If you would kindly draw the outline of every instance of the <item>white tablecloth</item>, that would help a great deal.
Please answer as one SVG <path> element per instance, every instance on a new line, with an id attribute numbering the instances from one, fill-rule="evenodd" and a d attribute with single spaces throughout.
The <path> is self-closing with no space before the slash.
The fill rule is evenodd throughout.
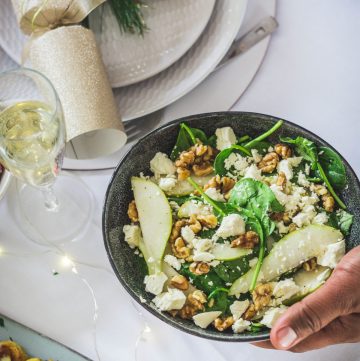
<path id="1" fill-rule="evenodd" d="M 75 349 L 93 359 L 97 358 L 94 346 L 94 300 L 89 288 L 81 278 L 87 281 L 95 294 L 97 313 L 97 346 L 101 359 L 107 361 L 119 360 L 126 361 L 134 359 L 152 361 L 197 359 L 210 361 L 237 360 L 300 360 L 353 361 L 360 360 L 360 345 L 341 345 L 300 355 L 285 352 L 261 350 L 246 344 L 228 344 L 208 341 L 184 334 L 164 324 L 145 312 L 143 318 L 139 316 L 130 299 L 113 274 L 104 249 L 101 232 L 101 214 L 104 195 L 112 171 L 77 173 L 94 192 L 97 202 L 94 220 L 85 238 L 78 242 L 66 245 L 65 250 L 76 262 L 77 275 L 61 263 L 61 256 L 29 241 L 21 234 L 11 217 L 7 202 L 12 196 L 13 188 L 0 205 L 0 246 L 3 251 L 12 252 L 17 255 L 0 255 L 0 312 L 45 334 Z M 358 22 L 360 11 L 360 2 L 352 0 L 279 0 L 277 16 L 280 26 L 271 41 L 267 56 L 254 81 L 233 109 L 272 114 L 295 122 L 315 132 L 334 145 L 360 175 L 359 139 L 360 133 L 360 73 L 359 69 L 360 59 Z M 135 343 L 144 326 L 144 318 L 152 331 L 145 334 L 147 341 L 140 341 L 135 356 Z M 242 74 L 234 74 L 235 81 Z M 60 274 L 54 276 L 53 269 Z"/>

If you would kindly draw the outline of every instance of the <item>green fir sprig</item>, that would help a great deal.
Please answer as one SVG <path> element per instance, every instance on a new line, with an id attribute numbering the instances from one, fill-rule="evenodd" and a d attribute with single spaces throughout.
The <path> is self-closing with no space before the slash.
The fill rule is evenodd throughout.
<path id="1" fill-rule="evenodd" d="M 123 33 L 128 33 L 137 34 L 143 36 L 147 28 L 143 16 L 142 9 L 145 5 L 141 1 L 137 0 L 109 0 L 110 5 L 115 16 L 118 22 L 120 29 Z"/>

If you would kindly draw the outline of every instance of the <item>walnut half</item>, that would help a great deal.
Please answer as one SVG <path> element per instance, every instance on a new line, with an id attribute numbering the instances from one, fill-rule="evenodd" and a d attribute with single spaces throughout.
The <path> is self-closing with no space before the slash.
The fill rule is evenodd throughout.
<path id="1" fill-rule="evenodd" d="M 256 286 L 252 293 L 253 303 L 254 301 L 255 310 L 258 311 L 269 305 L 270 303 L 273 289 L 271 284 L 267 283 L 268 284 L 260 284 Z"/>
<path id="2" fill-rule="evenodd" d="M 133 200 L 129 203 L 128 208 L 128 216 L 132 222 L 138 222 L 139 220 L 138 213 L 136 205 L 135 200 Z"/>
<path id="3" fill-rule="evenodd" d="M 262 160 L 258 163 L 258 168 L 264 173 L 272 173 L 275 169 L 276 168 L 278 163 L 279 163 L 279 157 L 277 153 L 275 152 L 271 152 L 267 154 L 266 154 Z"/>
<path id="4" fill-rule="evenodd" d="M 221 332 L 232 326 L 234 324 L 234 320 L 232 316 L 230 316 L 224 319 L 220 318 L 215 319 L 214 323 L 214 327 L 219 331 Z"/>
<path id="5" fill-rule="evenodd" d="M 259 242 L 259 237 L 257 233 L 253 231 L 247 231 L 246 233 L 233 240 L 231 243 L 231 247 L 233 248 L 238 247 L 249 249 L 253 249 Z"/>
<path id="6" fill-rule="evenodd" d="M 189 287 L 189 283 L 187 279 L 182 275 L 176 275 L 171 279 L 170 284 L 170 285 L 178 289 L 183 290 L 187 290 Z"/>

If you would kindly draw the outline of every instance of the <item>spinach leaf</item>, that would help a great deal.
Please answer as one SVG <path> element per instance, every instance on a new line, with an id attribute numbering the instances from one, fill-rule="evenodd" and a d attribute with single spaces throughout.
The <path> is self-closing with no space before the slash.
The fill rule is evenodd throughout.
<path id="1" fill-rule="evenodd" d="M 232 283 L 244 274 L 250 269 L 249 265 L 249 261 L 250 257 L 254 257 L 254 253 L 250 256 L 245 256 L 238 259 L 229 261 L 225 261 L 214 267 L 214 270 L 217 274 L 224 282 L 228 283 Z"/>
<path id="2" fill-rule="evenodd" d="M 347 182 L 346 173 L 345 167 L 339 155 L 328 147 L 319 147 L 319 163 L 321 164 L 328 179 L 335 188 L 340 190 L 344 188 Z"/>
<path id="3" fill-rule="evenodd" d="M 250 149 L 254 148 L 255 145 L 261 141 L 262 141 L 268 137 L 272 134 L 282 126 L 283 122 L 284 121 L 280 120 L 274 126 L 264 133 L 254 139 L 250 141 L 244 145 L 246 148 Z"/>
<path id="4" fill-rule="evenodd" d="M 179 273 L 183 275 L 187 278 L 192 280 L 192 284 L 197 288 L 204 292 L 208 295 L 217 288 L 225 288 L 225 282 L 218 276 L 216 272 L 212 269 L 206 274 L 201 275 L 197 275 L 191 272 L 189 268 L 190 263 L 183 263 Z"/>
<path id="5" fill-rule="evenodd" d="M 321 178 L 324 182 L 326 185 L 329 191 L 339 205 L 342 209 L 346 209 L 346 206 L 336 193 L 329 180 L 328 179 L 322 166 L 320 163 L 317 163 L 317 168 L 319 172 Z"/>
<path id="6" fill-rule="evenodd" d="M 259 153 L 259 154 L 263 155 L 267 153 L 269 148 L 271 145 L 272 144 L 266 141 L 260 141 L 256 143 L 250 148 L 252 149 L 256 149 Z"/>
<path id="7" fill-rule="evenodd" d="M 314 142 L 311 141 L 305 138 L 298 136 L 298 137 L 294 139 L 287 137 L 280 137 L 280 140 L 285 143 L 293 144 L 295 147 L 296 152 L 306 160 L 310 162 L 311 162 L 312 168 L 316 170 L 316 164 L 318 160 L 318 155 L 317 148 Z"/>
<path id="8" fill-rule="evenodd" d="M 320 177 L 326 185 L 329 191 L 341 208 L 346 209 L 346 205 L 342 201 L 336 193 L 333 187 L 325 170 L 329 170 L 328 160 L 325 162 L 326 168 L 323 166 L 324 160 L 320 162 L 317 148 L 314 142 L 302 137 L 298 137 L 294 139 L 286 137 L 280 137 L 280 140 L 285 143 L 293 144 L 298 154 L 302 156 L 306 160 L 311 162 L 312 170 L 316 172 Z M 339 181 L 339 177 L 337 177 L 337 181 Z M 334 168 L 332 165 L 332 171 Z"/>
<path id="9" fill-rule="evenodd" d="M 270 188 L 264 183 L 249 178 L 245 178 L 236 183 L 230 194 L 229 204 L 247 209 L 252 212 L 261 223 L 267 237 L 275 230 L 275 224 L 270 218 L 268 214 L 270 211 L 277 212 L 281 212 L 285 209 L 278 201 Z"/>
<path id="10" fill-rule="evenodd" d="M 170 155 L 170 159 L 174 161 L 178 157 L 181 152 L 186 150 L 197 143 L 198 138 L 203 144 L 207 144 L 208 142 L 206 135 L 202 130 L 190 127 L 184 123 L 181 123 L 176 143 Z"/>
<path id="11" fill-rule="evenodd" d="M 252 322 L 250 326 L 250 331 L 251 333 L 255 333 L 259 332 L 265 328 L 266 328 L 266 326 L 260 323 L 256 322 Z"/>
<path id="12" fill-rule="evenodd" d="M 338 229 L 346 236 L 350 234 L 350 230 L 353 222 L 354 216 L 345 211 L 342 209 L 332 213 L 329 218 L 329 225 L 333 227 Z"/>
<path id="13" fill-rule="evenodd" d="M 248 135 L 243 135 L 245 136 L 241 136 L 239 139 L 238 137 L 237 144 L 242 145 L 243 145 L 244 142 L 252 140 L 250 139 L 252 138 Z"/>
<path id="14" fill-rule="evenodd" d="M 217 136 L 214 134 L 208 138 L 208 142 L 207 144 L 214 148 L 216 148 L 217 142 Z"/>
<path id="15" fill-rule="evenodd" d="M 196 200 L 202 202 L 202 199 L 200 197 L 194 196 L 177 196 L 179 197 L 173 196 L 168 196 L 167 198 L 169 202 L 171 201 L 175 202 L 180 206 L 186 202 L 192 200 Z"/>
<path id="16" fill-rule="evenodd" d="M 228 290 L 224 288 L 217 288 L 208 296 L 208 300 L 213 299 L 214 303 L 211 307 L 207 307 L 206 311 L 220 311 L 225 314 L 229 313 L 229 311 L 230 305 L 237 299 L 233 296 L 228 296 Z"/>
<path id="17" fill-rule="evenodd" d="M 232 152 L 238 153 L 242 155 L 246 155 L 251 156 L 251 154 L 248 149 L 240 145 L 234 145 L 230 147 L 223 150 L 217 155 L 215 159 L 214 164 L 215 173 L 221 175 L 219 176 L 224 176 L 230 171 L 225 168 L 225 161 L 230 155 Z"/>

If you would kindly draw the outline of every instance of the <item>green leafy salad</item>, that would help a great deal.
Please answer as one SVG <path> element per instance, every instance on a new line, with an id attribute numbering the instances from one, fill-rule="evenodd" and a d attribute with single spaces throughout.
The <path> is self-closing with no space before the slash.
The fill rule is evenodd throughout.
<path id="1" fill-rule="evenodd" d="M 345 237 L 349 234 L 353 218 L 338 194 L 347 184 L 345 168 L 340 156 L 330 148 L 318 146 L 310 140 L 299 136 L 295 138 L 279 137 L 277 142 L 271 144 L 267 139 L 283 125 L 280 120 L 271 129 L 253 139 L 247 134 L 235 134 L 231 127 L 218 128 L 209 138 L 202 130 L 189 127 L 186 123 L 180 124 L 179 134 L 171 154 L 156 153 L 150 163 L 151 175 L 141 175 L 131 178 L 134 200 L 129 203 L 128 213 L 131 223 L 123 227 L 125 242 L 147 261 L 148 273 L 144 280 L 144 290 L 154 295 L 152 302 L 159 310 L 170 313 L 174 317 L 191 320 L 201 328 L 213 327 L 220 332 L 255 333 L 271 327 L 289 306 L 305 297 L 324 283 L 345 253 Z"/>

